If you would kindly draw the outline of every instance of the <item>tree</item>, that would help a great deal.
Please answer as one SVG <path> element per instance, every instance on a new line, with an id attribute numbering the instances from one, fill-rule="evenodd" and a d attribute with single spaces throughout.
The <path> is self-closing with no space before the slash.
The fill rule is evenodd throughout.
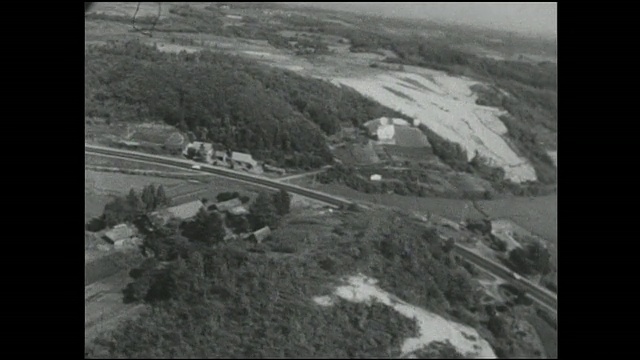
<path id="1" fill-rule="evenodd" d="M 186 237 L 193 241 L 198 241 L 210 244 L 214 244 L 223 241 L 225 235 L 225 231 L 222 220 L 218 213 L 209 213 L 202 208 L 198 213 L 193 221 L 186 226 L 184 234 Z"/>
<path id="2" fill-rule="evenodd" d="M 491 316 L 488 323 L 488 329 L 493 333 L 496 338 L 501 338 L 505 336 L 506 334 L 506 324 L 502 317 L 498 315 L 494 315 L 496 316 Z"/>
<path id="3" fill-rule="evenodd" d="M 551 271 L 550 254 L 548 249 L 538 242 L 533 242 L 525 248 L 516 248 L 509 253 L 509 259 L 517 271 L 525 275 L 542 274 L 547 274 Z"/>
<path id="4" fill-rule="evenodd" d="M 153 184 L 144 187 L 142 193 L 141 198 L 145 205 L 147 211 L 153 211 L 155 208 L 155 202 L 156 192 L 155 188 Z"/>
<path id="5" fill-rule="evenodd" d="M 448 238 L 443 246 L 443 249 L 445 253 L 448 253 L 455 248 L 455 240 L 452 238 Z"/>
<path id="6" fill-rule="evenodd" d="M 124 222 L 129 221 L 133 221 L 136 215 L 135 209 L 131 207 L 125 198 L 119 197 L 106 204 L 104 210 L 103 215 L 104 221 L 106 226 L 112 226 Z"/>
<path id="7" fill-rule="evenodd" d="M 283 216 L 289 213 L 290 211 L 291 196 L 286 190 L 282 189 L 280 191 L 273 195 L 273 202 L 276 209 L 278 215 Z"/>
<path id="8" fill-rule="evenodd" d="M 277 210 L 273 203 L 272 197 L 266 192 L 261 192 L 257 197 L 255 201 L 250 208 L 252 226 L 254 230 L 267 226 L 274 228 L 279 220 Z"/>
<path id="9" fill-rule="evenodd" d="M 145 204 L 142 201 L 140 197 L 135 191 L 132 187 L 129 193 L 127 196 L 126 200 L 128 204 L 135 212 L 140 213 L 138 212 L 143 212 L 145 208 Z"/>
<path id="10" fill-rule="evenodd" d="M 160 207 L 168 206 L 170 204 L 170 200 L 167 196 L 164 189 L 163 185 L 159 185 L 159 186 L 156 191 L 155 199 L 154 200 L 154 205 L 155 203 L 154 209 L 156 209 Z"/>

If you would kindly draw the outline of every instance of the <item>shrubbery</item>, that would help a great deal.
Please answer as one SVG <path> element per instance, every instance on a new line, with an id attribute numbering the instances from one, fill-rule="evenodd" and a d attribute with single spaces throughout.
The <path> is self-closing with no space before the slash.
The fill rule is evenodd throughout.
<path id="1" fill-rule="evenodd" d="M 551 271 L 551 256 L 548 249 L 538 242 L 533 242 L 525 247 L 513 249 L 509 254 L 509 258 L 510 262 L 517 272 L 524 274 L 524 275 L 547 274 Z"/>
<path id="2" fill-rule="evenodd" d="M 125 222 L 133 222 L 138 216 L 148 212 L 164 207 L 168 206 L 172 203 L 165 193 L 164 187 L 161 185 L 156 189 L 152 183 L 151 185 L 145 186 L 140 195 L 132 188 L 126 197 L 117 197 L 106 204 L 101 219 L 104 225 L 110 227 Z"/>

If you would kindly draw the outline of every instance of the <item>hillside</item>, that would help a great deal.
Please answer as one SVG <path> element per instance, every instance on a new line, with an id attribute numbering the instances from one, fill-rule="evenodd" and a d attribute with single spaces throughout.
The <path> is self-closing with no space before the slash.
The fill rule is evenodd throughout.
<path id="1" fill-rule="evenodd" d="M 477 272 L 463 263 L 442 247 L 436 231 L 409 219 L 406 214 L 385 210 L 369 212 L 336 212 L 332 214 L 303 211 L 286 217 L 268 242 L 258 245 L 238 241 L 209 248 L 192 243 L 177 248 L 181 257 L 154 271 L 154 260 L 148 260 L 141 267 L 129 291 L 137 292 L 137 298 L 152 306 L 154 311 L 124 325 L 111 336 L 104 336 L 94 344 L 92 357 L 207 357 L 358 357 L 398 357 L 409 338 L 420 337 L 418 324 L 379 302 L 366 304 L 335 299 L 331 306 L 322 300 L 344 281 L 344 277 L 360 274 L 377 280 L 377 286 L 405 303 L 427 311 L 430 319 L 451 324 L 450 344 L 439 350 L 465 355 L 463 350 L 457 349 L 456 330 L 468 326 L 490 345 L 497 355 L 503 357 L 526 356 L 538 357 L 542 352 L 540 343 L 521 340 L 507 324 L 528 326 L 524 316 L 535 316 L 535 312 L 519 305 L 497 314 L 483 303 L 483 292 L 478 290 Z M 438 348 L 434 342 L 429 348 L 433 351 Z"/>
<path id="2" fill-rule="evenodd" d="M 279 165 L 314 168 L 331 162 L 332 158 L 323 137 L 337 132 L 343 124 L 358 125 L 374 117 L 401 115 L 370 100 L 349 89 L 336 87 L 321 80 L 308 79 L 289 71 L 265 67 L 238 57 L 205 51 L 197 54 L 174 54 L 161 52 L 151 46 L 134 41 L 103 46 L 91 46 L 86 49 L 85 72 L 85 113 L 87 117 L 107 118 L 112 124 L 126 122 L 159 121 L 176 126 L 199 140 L 210 141 L 238 151 L 249 151 L 260 160 L 271 160 Z"/>

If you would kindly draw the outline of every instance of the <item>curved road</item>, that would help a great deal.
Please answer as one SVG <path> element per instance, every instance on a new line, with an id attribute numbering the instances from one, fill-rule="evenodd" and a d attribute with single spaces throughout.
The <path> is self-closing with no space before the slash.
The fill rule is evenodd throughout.
<path id="1" fill-rule="evenodd" d="M 557 313 L 557 296 L 545 289 L 538 286 L 523 278 L 515 277 L 512 271 L 501 265 L 476 254 L 463 246 L 456 244 L 455 252 L 467 261 L 492 273 L 506 280 L 515 286 L 526 291 L 529 297 Z M 353 204 L 360 205 L 344 198 L 320 192 L 256 175 L 213 166 L 205 164 L 198 163 L 201 169 L 197 171 L 210 173 L 273 189 L 283 189 L 290 192 L 340 207 Z M 190 169 L 195 163 L 191 161 L 163 156 L 154 155 L 131 151 L 85 144 L 85 153 L 103 155 L 117 156 L 125 158 L 149 161 L 161 164 Z"/>

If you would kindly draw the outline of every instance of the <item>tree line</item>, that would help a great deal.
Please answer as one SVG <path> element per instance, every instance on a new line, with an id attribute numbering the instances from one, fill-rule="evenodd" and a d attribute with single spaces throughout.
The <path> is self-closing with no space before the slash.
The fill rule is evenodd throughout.
<path id="1" fill-rule="evenodd" d="M 99 231 L 107 227 L 111 227 L 118 224 L 126 222 L 132 222 L 136 220 L 138 216 L 171 205 L 171 199 L 167 196 L 163 185 L 159 185 L 157 188 L 152 184 L 144 187 L 141 192 L 137 192 L 133 187 L 126 196 L 120 196 L 111 200 L 106 204 L 102 215 L 96 219 L 94 219 L 87 224 L 87 229 L 91 231 Z"/>

